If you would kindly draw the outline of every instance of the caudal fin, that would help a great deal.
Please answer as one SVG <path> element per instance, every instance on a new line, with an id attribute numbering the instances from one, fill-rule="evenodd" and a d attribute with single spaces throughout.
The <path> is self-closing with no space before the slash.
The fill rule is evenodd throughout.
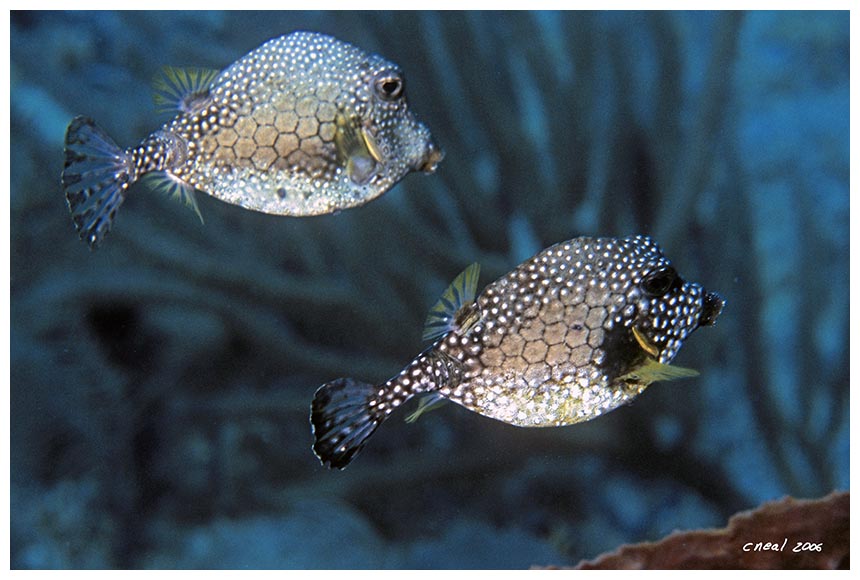
<path id="1" fill-rule="evenodd" d="M 88 117 L 76 117 L 68 127 L 65 140 L 65 163 L 62 175 L 62 183 L 73 220 L 81 238 L 94 248 L 98 245 L 110 229 L 117 210 L 123 202 L 128 188 L 135 179 L 135 171 L 131 156 L 120 148 L 111 138 Z"/>
<path id="2" fill-rule="evenodd" d="M 387 415 L 386 411 L 372 404 L 377 393 L 377 387 L 347 378 L 342 378 L 322 385 L 316 392 L 311 407 L 311 421 L 314 438 L 313 451 L 325 467 L 343 469 L 363 447 L 369 438 Z"/>

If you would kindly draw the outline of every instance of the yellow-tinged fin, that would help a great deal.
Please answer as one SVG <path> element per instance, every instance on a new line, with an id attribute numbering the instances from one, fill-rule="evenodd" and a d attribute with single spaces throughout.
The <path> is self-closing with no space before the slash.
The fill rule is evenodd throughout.
<path id="1" fill-rule="evenodd" d="M 210 87 L 220 71 L 213 69 L 190 67 L 178 67 L 164 66 L 154 80 L 153 84 L 155 91 L 153 98 L 159 112 L 173 111 L 177 110 L 186 113 L 196 113 L 203 109 L 209 98 Z"/>
<path id="2" fill-rule="evenodd" d="M 351 117 L 340 107 L 336 115 L 335 122 L 336 127 L 335 140 L 336 147 L 339 158 L 344 161 L 353 154 L 364 149 L 363 140 L 359 135 L 357 120 Z"/>
<path id="3" fill-rule="evenodd" d="M 344 166 L 351 181 L 358 185 L 366 185 L 377 171 L 378 163 L 381 159 L 378 147 L 371 136 L 361 125 L 358 117 L 348 115 L 344 110 L 340 108 L 335 119 L 336 130 L 334 139 L 339 163 Z"/>
<path id="4" fill-rule="evenodd" d="M 669 365 L 661 363 L 651 358 L 646 358 L 642 365 L 635 368 L 618 379 L 640 383 L 647 385 L 657 381 L 665 381 L 698 376 L 699 372 L 693 369 Z"/>
<path id="5" fill-rule="evenodd" d="M 458 316 L 465 307 L 471 307 L 475 299 L 480 271 L 480 264 L 474 263 L 464 269 L 451 283 L 431 309 L 426 320 L 423 335 L 423 340 L 434 340 L 453 329 L 467 327 L 477 321 L 476 316 Z"/>
<path id="6" fill-rule="evenodd" d="M 652 343 L 648 339 L 645 335 L 634 326 L 632 330 L 633 335 L 640 347 L 653 357 L 659 357 L 659 349 Z"/>
<path id="7" fill-rule="evenodd" d="M 186 207 L 190 207 L 196 214 L 202 223 L 205 223 L 196 201 L 195 192 L 195 188 L 173 175 L 167 172 L 152 172 L 144 175 L 142 179 L 149 187 L 158 192 L 165 194 L 174 199 L 181 201 Z"/>
<path id="8" fill-rule="evenodd" d="M 444 404 L 445 400 L 443 396 L 437 393 L 424 396 L 420 399 L 418 408 L 404 419 L 406 423 L 413 423 L 419 419 L 421 415 L 436 409 L 440 407 Z"/>
<path id="9" fill-rule="evenodd" d="M 376 162 L 382 162 L 382 156 L 378 146 L 374 138 L 367 128 L 361 127 L 361 134 L 364 145 L 367 151 Z"/>

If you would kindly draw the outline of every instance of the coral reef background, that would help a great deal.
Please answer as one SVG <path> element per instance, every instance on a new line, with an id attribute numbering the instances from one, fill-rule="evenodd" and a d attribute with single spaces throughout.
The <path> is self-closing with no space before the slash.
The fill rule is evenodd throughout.
<path id="1" fill-rule="evenodd" d="M 812 499 L 849 486 L 849 216 L 849 20 L 847 12 L 655 13 L 244 13 L 12 12 L 11 17 L 11 559 L 14 568 L 190 567 L 265 568 L 502 568 L 575 564 L 625 543 L 651 541 L 677 530 L 724 526 L 731 514 L 786 495 Z M 587 425 L 532 431 L 494 422 L 450 404 L 410 425 L 393 415 L 354 464 L 339 474 L 322 469 L 311 452 L 308 405 L 318 384 L 340 376 L 383 381 L 421 350 L 422 320 L 445 286 L 467 263 L 482 262 L 481 287 L 543 247 L 579 235 L 652 234 L 684 275 L 724 294 L 728 304 L 716 327 L 694 333 L 676 362 L 702 371 L 697 379 L 655 385 L 633 403 Z M 152 106 L 150 80 L 162 65 L 224 67 L 268 39 L 299 28 L 325 32 L 396 61 L 406 72 L 410 103 L 448 154 L 435 176 L 412 175 L 395 189 L 364 207 L 322 217 L 295 219 L 252 213 L 199 194 L 204 226 L 192 212 L 141 187 L 132 191 L 102 249 L 92 254 L 75 234 L 59 184 L 64 127 L 76 113 L 92 116 L 123 146 L 132 145 L 167 119 Z"/>

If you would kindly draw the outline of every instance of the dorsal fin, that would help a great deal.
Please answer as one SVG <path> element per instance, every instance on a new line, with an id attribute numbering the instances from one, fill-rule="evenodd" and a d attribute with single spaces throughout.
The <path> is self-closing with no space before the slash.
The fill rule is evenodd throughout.
<path id="1" fill-rule="evenodd" d="M 196 113 L 203 109 L 208 100 L 211 85 L 220 72 L 214 69 L 191 67 L 178 67 L 164 66 L 154 80 L 153 85 L 155 90 L 154 101 L 160 112 L 171 111 L 180 111 L 186 113 Z"/>
<path id="2" fill-rule="evenodd" d="M 480 269 L 480 264 L 474 263 L 464 269 L 453 281 L 443 293 L 441 297 L 431 309 L 426 320 L 423 336 L 423 340 L 433 340 L 458 327 L 456 314 L 465 306 L 469 306 L 475 300 Z"/>
<path id="3" fill-rule="evenodd" d="M 181 201 L 186 207 L 190 207 L 197 215 L 202 224 L 203 219 L 195 198 L 195 188 L 177 177 L 167 172 L 152 172 L 144 175 L 142 179 L 149 187 L 158 192 L 163 193 L 174 199 Z"/>

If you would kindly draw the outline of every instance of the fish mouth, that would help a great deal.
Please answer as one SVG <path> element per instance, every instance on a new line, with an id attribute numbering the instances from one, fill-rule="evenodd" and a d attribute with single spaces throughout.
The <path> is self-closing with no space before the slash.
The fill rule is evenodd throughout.
<path id="1" fill-rule="evenodd" d="M 429 142 L 423 157 L 416 166 L 416 170 L 429 174 L 435 172 L 439 163 L 443 160 L 445 155 L 444 151 L 432 142 Z"/>
<path id="2" fill-rule="evenodd" d="M 702 309 L 699 318 L 698 326 L 711 326 L 715 324 L 717 318 L 721 313 L 725 305 L 725 301 L 720 295 L 715 292 L 709 292 L 704 296 Z"/>

